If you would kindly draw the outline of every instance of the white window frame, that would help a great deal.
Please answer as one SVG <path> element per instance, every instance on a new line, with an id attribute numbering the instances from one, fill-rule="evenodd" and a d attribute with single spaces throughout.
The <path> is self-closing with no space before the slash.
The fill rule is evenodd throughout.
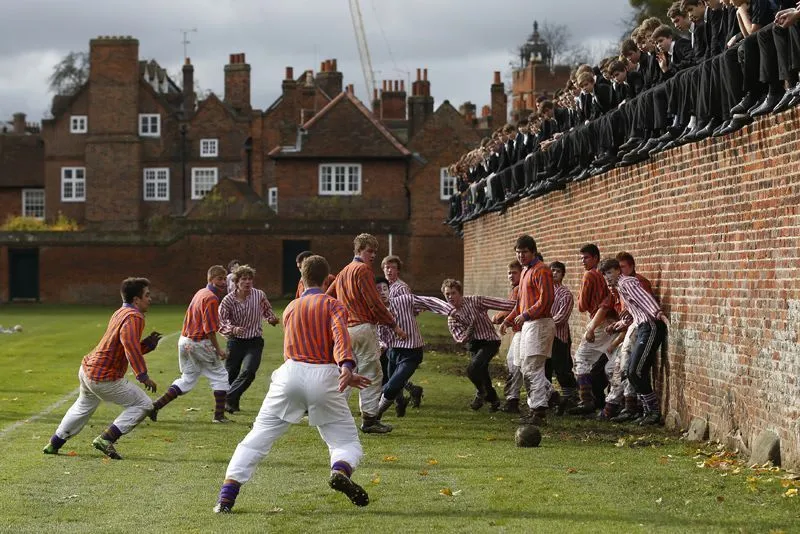
<path id="1" fill-rule="evenodd" d="M 139 135 L 145 137 L 160 137 L 161 133 L 161 118 L 160 114 L 139 114 Z M 153 126 L 152 119 L 156 119 L 154 129 Z"/>
<path id="2" fill-rule="evenodd" d="M 268 205 L 273 211 L 278 212 L 278 187 L 269 187 L 267 193 Z"/>
<path id="3" fill-rule="evenodd" d="M 46 200 L 45 195 L 45 190 L 42 188 L 38 188 L 34 189 L 22 189 L 22 216 L 43 220 L 45 215 L 45 204 Z M 29 198 L 34 194 L 41 197 L 41 216 L 29 214 L 27 204 L 33 199 Z M 38 206 L 31 206 L 34 207 L 38 208 Z"/>
<path id="4" fill-rule="evenodd" d="M 61 167 L 61 202 L 85 202 L 86 198 L 86 167 Z M 66 186 L 71 184 L 71 196 L 66 196 Z M 79 196 L 76 191 L 78 185 L 82 186 L 82 194 Z M 75 175 L 79 173 L 81 174 L 80 179 Z"/>
<path id="5" fill-rule="evenodd" d="M 450 175 L 447 167 L 442 167 L 440 170 L 440 200 L 450 200 L 451 196 L 457 192 L 457 182 L 456 177 Z"/>
<path id="6" fill-rule="evenodd" d="M 143 201 L 170 201 L 170 169 L 166 167 L 159 168 L 147 168 L 143 169 Z M 147 187 L 152 183 L 153 185 L 153 195 L 148 195 Z M 165 185 L 165 194 L 159 194 L 159 185 Z"/>
<path id="7" fill-rule="evenodd" d="M 324 196 L 354 196 L 362 194 L 362 165 L 358 163 L 328 163 L 319 165 L 319 195 Z M 354 185 L 350 175 L 353 170 L 357 170 L 357 175 Z M 341 184 L 336 184 L 340 176 L 342 180 Z"/>
<path id="8" fill-rule="evenodd" d="M 218 183 L 218 169 L 215 167 L 197 167 L 192 168 L 191 189 L 191 200 L 200 200 L 204 198 L 208 192 L 210 192 Z M 201 174 L 205 175 L 206 173 L 213 174 L 213 182 L 207 190 L 203 192 L 198 192 L 198 185 L 197 181 Z"/>
<path id="9" fill-rule="evenodd" d="M 84 115 L 71 115 L 70 118 L 70 133 L 75 134 L 84 134 L 88 132 L 88 116 Z"/>
<path id="10" fill-rule="evenodd" d="M 219 153 L 219 143 L 218 139 L 200 139 L 200 158 L 211 158 L 218 157 Z"/>

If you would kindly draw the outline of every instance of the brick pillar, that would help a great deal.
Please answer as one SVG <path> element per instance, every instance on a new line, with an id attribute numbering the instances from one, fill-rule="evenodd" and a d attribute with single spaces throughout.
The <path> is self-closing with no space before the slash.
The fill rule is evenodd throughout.
<path id="1" fill-rule="evenodd" d="M 237 54 L 231 54 L 229 64 L 225 66 L 224 70 L 225 76 L 225 92 L 224 101 L 238 111 L 249 112 L 251 109 L 251 66 L 245 62 L 245 53 L 239 53 Z"/>
<path id="2" fill-rule="evenodd" d="M 507 96 L 505 92 L 505 87 L 501 79 L 500 71 L 494 71 L 494 82 L 491 86 L 491 105 L 492 127 L 495 129 L 504 126 L 508 120 Z"/>
<path id="3" fill-rule="evenodd" d="M 343 91 L 343 74 L 337 70 L 337 59 L 330 59 L 322 62 L 320 70 L 316 76 L 316 85 L 324 91 L 329 96 L 333 98 Z"/>
<path id="4" fill-rule="evenodd" d="M 182 69 L 183 81 L 182 79 L 183 91 L 183 104 L 184 116 L 187 118 L 191 118 L 195 109 L 196 95 L 194 89 L 194 68 L 189 58 L 186 58 L 185 63 Z"/>

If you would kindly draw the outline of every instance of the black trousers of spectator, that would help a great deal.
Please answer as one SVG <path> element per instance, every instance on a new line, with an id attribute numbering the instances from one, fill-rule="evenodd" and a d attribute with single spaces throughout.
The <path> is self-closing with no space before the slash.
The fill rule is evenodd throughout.
<path id="1" fill-rule="evenodd" d="M 470 362 L 467 368 L 467 376 L 476 388 L 478 394 L 488 402 L 493 402 L 499 399 L 493 386 L 489 370 L 489 364 L 492 358 L 498 353 L 501 342 L 490 340 L 475 340 L 468 343 L 468 349 L 470 356 Z"/>
<path id="2" fill-rule="evenodd" d="M 263 337 L 247 338 L 240 338 L 230 337 L 227 343 L 229 355 L 225 362 L 225 366 L 228 373 L 228 379 L 230 386 L 226 401 L 228 406 L 238 409 L 241 396 L 251 386 L 261 362 L 264 343 Z"/>
<path id="3" fill-rule="evenodd" d="M 704 62 L 701 66 L 701 75 L 697 93 L 696 110 L 697 119 L 702 125 L 712 119 L 722 122 L 722 88 L 720 84 L 720 70 L 723 56 L 720 54 Z"/>
<path id="4" fill-rule="evenodd" d="M 743 73 L 739 61 L 739 52 L 742 42 L 728 49 L 723 53 L 719 73 L 720 82 L 722 89 L 722 118 L 726 121 L 732 118 L 730 111 L 733 107 L 741 101 L 744 96 L 744 86 Z"/>
<path id="5" fill-rule="evenodd" d="M 777 25 L 770 24 L 757 33 L 760 56 L 760 81 L 774 86 L 776 81 L 785 82 L 791 88 L 797 84 L 798 78 L 798 69 L 800 69 L 800 28 L 797 24 L 787 29 Z"/>
<path id="6" fill-rule="evenodd" d="M 605 405 L 605 393 L 606 389 L 609 385 L 609 381 L 605 371 L 605 367 L 608 362 L 608 357 L 604 353 L 593 366 L 590 373 L 592 381 L 592 391 L 594 396 L 596 409 L 603 409 Z"/>
<path id="7" fill-rule="evenodd" d="M 570 352 L 571 340 L 564 342 L 555 337 L 553 344 L 551 358 L 546 360 L 545 370 L 545 374 L 548 380 L 552 383 L 552 379 L 554 374 L 562 390 L 569 390 L 573 392 L 577 390 L 577 383 L 576 378 L 573 372 L 573 360 Z"/>

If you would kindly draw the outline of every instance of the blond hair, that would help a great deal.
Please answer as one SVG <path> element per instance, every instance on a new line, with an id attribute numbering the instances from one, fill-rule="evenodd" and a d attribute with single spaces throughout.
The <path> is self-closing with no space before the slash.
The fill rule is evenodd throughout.
<path id="1" fill-rule="evenodd" d="M 355 237 L 354 242 L 354 252 L 357 254 L 366 249 L 370 247 L 377 251 L 378 249 L 378 240 L 373 235 L 366 233 L 362 233 Z"/>

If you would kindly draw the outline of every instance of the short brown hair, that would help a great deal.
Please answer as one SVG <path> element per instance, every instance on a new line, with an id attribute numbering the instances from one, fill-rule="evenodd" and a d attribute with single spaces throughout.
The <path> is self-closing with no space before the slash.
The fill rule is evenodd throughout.
<path id="1" fill-rule="evenodd" d="M 599 272 L 604 274 L 612 270 L 620 270 L 620 266 L 618 260 L 614 258 L 606 258 L 600 262 L 598 268 Z"/>
<path id="2" fill-rule="evenodd" d="M 625 262 L 631 264 L 631 266 L 635 266 L 635 261 L 633 256 L 629 253 L 625 251 L 621 252 L 616 255 L 616 260 L 619 262 Z"/>
<path id="3" fill-rule="evenodd" d="M 230 272 L 232 272 L 234 269 L 234 265 L 239 265 L 241 262 L 237 259 L 232 259 L 228 264 L 228 268 L 226 269 Z"/>
<path id="4" fill-rule="evenodd" d="M 303 261 L 309 257 L 313 256 L 314 254 L 313 252 L 309 251 L 303 251 L 296 256 L 296 264 L 302 264 Z"/>
<path id="5" fill-rule="evenodd" d="M 321 287 L 330 273 L 330 268 L 328 262 L 324 257 L 317 255 L 311 255 L 303 260 L 300 268 L 302 281 L 306 287 Z"/>
<path id="6" fill-rule="evenodd" d="M 623 55 L 629 54 L 633 54 L 639 51 L 639 49 L 636 43 L 633 38 L 629 39 L 626 39 L 621 43 L 620 48 L 620 53 Z M 635 30 L 634 33 L 638 34 Z"/>
<path id="7" fill-rule="evenodd" d="M 669 26 L 665 25 L 661 25 L 653 32 L 652 37 L 653 40 L 656 40 L 660 38 L 667 38 L 674 39 L 674 34 L 673 29 Z"/>
<path id="8" fill-rule="evenodd" d="M 121 284 L 120 292 L 124 302 L 128 304 L 132 304 L 135 297 L 143 298 L 144 289 L 150 286 L 150 282 L 148 279 L 139 277 L 128 277 Z"/>
<path id="9" fill-rule="evenodd" d="M 382 270 L 388 263 L 393 263 L 397 266 L 398 270 L 403 270 L 403 263 L 399 257 L 395 255 L 389 255 L 384 257 L 381 263 Z"/>
<path id="10" fill-rule="evenodd" d="M 245 264 L 246 265 L 241 265 L 234 270 L 233 275 L 233 279 L 234 283 L 238 283 L 241 278 L 254 278 L 255 273 L 255 269 Z"/>
<path id="11" fill-rule="evenodd" d="M 522 267 L 521 263 L 517 260 L 516 259 L 512 261 L 507 265 L 507 269 L 522 271 Z"/>
<path id="12" fill-rule="evenodd" d="M 686 17 L 686 13 L 682 6 L 682 1 L 675 1 L 670 7 L 667 12 L 667 17 L 671 19 L 680 16 Z"/>
<path id="13" fill-rule="evenodd" d="M 593 74 L 589 72 L 581 72 L 577 77 L 576 81 L 579 87 L 585 83 L 590 82 L 595 83 L 595 79 Z"/>
<path id="14" fill-rule="evenodd" d="M 614 73 L 626 71 L 625 63 L 619 60 L 615 60 L 610 64 L 608 68 L 608 72 L 613 75 Z"/>
<path id="15" fill-rule="evenodd" d="M 223 277 L 227 275 L 227 270 L 221 265 L 213 265 L 208 269 L 207 274 L 207 278 L 209 281 L 218 276 L 223 276 Z"/>
<path id="16" fill-rule="evenodd" d="M 442 283 L 441 290 L 443 294 L 446 289 L 453 289 L 457 290 L 461 294 L 463 294 L 461 282 L 457 280 L 453 279 L 445 279 Z"/>
<path id="17" fill-rule="evenodd" d="M 362 233 L 355 237 L 354 242 L 354 252 L 357 254 L 362 251 L 370 247 L 378 251 L 378 240 L 373 235 L 366 233 Z"/>

